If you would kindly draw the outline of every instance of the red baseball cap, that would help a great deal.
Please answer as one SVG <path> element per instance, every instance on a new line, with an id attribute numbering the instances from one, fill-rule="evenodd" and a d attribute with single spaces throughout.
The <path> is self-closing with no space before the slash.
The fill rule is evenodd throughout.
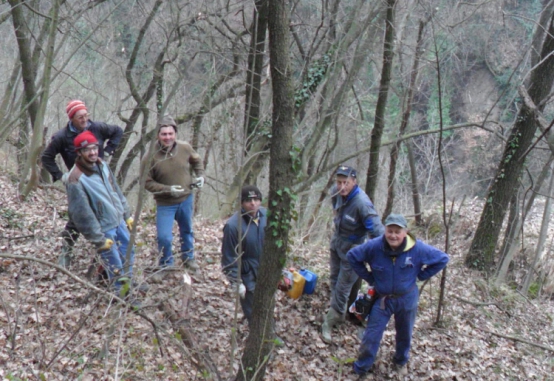
<path id="1" fill-rule="evenodd" d="M 96 137 L 90 131 L 86 130 L 78 135 L 77 136 L 74 140 L 75 151 L 77 151 L 90 145 L 98 145 L 98 141 Z"/>

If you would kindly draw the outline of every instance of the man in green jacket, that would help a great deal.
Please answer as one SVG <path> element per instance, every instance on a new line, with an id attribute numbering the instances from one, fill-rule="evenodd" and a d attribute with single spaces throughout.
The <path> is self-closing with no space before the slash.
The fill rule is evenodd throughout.
<path id="1" fill-rule="evenodd" d="M 172 251 L 173 237 L 173 222 L 177 221 L 179 228 L 181 241 L 180 254 L 185 266 L 194 271 L 199 268 L 194 256 L 192 216 L 194 195 L 191 189 L 203 187 L 204 181 L 204 170 L 202 161 L 199 155 L 188 142 L 176 141 L 177 126 L 174 119 L 166 114 L 158 125 L 157 148 L 151 161 L 145 186 L 147 190 L 153 193 L 157 206 L 156 221 L 158 249 L 161 254 L 159 262 L 160 267 L 171 267 L 175 264 Z M 192 172 L 196 174 L 192 178 Z"/>

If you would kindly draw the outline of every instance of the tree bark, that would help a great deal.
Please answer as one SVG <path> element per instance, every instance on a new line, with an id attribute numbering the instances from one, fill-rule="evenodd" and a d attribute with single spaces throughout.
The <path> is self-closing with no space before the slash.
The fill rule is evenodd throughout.
<path id="1" fill-rule="evenodd" d="M 369 164 L 367 172 L 367 179 L 365 191 L 371 200 L 374 200 L 377 185 L 379 170 L 379 153 L 381 146 L 381 141 L 385 125 L 385 117 L 392 67 L 394 52 L 394 42 L 395 34 L 394 30 L 395 10 L 396 0 L 387 0 L 387 10 L 385 24 L 385 34 L 383 58 L 383 63 L 378 98 L 375 111 L 375 119 L 374 126 L 371 133 L 371 138 L 369 160 Z"/>
<path id="2" fill-rule="evenodd" d="M 51 75 L 54 57 L 54 48 L 57 34 L 58 18 L 60 4 L 60 0 L 54 0 L 49 13 L 50 19 L 49 24 L 47 45 L 43 47 L 45 56 L 44 63 L 44 70 L 40 87 L 40 91 L 37 91 L 34 82 L 36 75 L 35 68 L 28 63 L 23 62 L 25 58 L 30 51 L 30 41 L 21 42 L 20 49 L 20 59 L 22 64 L 23 76 L 26 98 L 29 105 L 28 111 L 33 127 L 33 133 L 27 159 L 25 165 L 21 174 L 19 186 L 20 197 L 24 199 L 38 184 L 39 176 L 37 164 L 43 141 L 43 123 L 48 99 L 51 80 Z M 29 70 L 33 70 L 32 76 L 24 73 Z M 17 36 L 17 23 L 14 19 L 14 26 Z M 23 15 L 15 11 L 18 18 Z M 24 83 L 27 81 L 33 81 L 33 83 Z M 20 6 L 15 7 L 20 10 Z"/>
<path id="3" fill-rule="evenodd" d="M 258 278 L 265 281 L 257 283 L 254 295 L 252 323 L 242 359 L 242 366 L 237 375 L 236 380 L 260 380 L 264 378 L 267 361 L 264 361 L 274 345 L 274 320 L 273 316 L 276 287 L 281 275 L 281 271 L 285 263 L 289 237 L 290 224 L 295 198 L 290 189 L 295 175 L 292 169 L 292 138 L 294 114 L 294 101 L 289 59 L 289 5 L 287 1 L 270 0 L 269 5 L 269 17 L 268 21 L 270 48 L 271 73 L 273 88 L 273 105 L 269 179 L 270 180 L 268 225 L 266 231 L 263 255 L 261 259 Z"/>
<path id="4" fill-rule="evenodd" d="M 489 189 L 484 208 L 473 240 L 465 262 L 468 267 L 485 271 L 490 274 L 494 269 L 495 259 L 495 250 L 501 228 L 508 205 L 517 187 L 524 165 L 526 153 L 531 144 L 537 128 L 534 112 L 524 103 L 521 107 L 507 142 L 494 180 Z M 551 13 L 549 28 L 541 50 L 541 61 L 532 72 L 527 86 L 530 99 L 538 106 L 540 111 L 545 107 L 540 103 L 548 96 L 554 81 L 554 25 Z"/>
<path id="5" fill-rule="evenodd" d="M 534 277 L 535 271 L 545 244 L 549 226 L 549 221 L 551 216 L 552 204 L 552 198 L 554 195 L 554 177 L 552 174 L 552 170 L 549 170 L 550 178 L 549 193 L 546 198 L 543 215 L 538 242 L 536 248 L 535 255 L 533 261 L 529 267 L 522 286 L 521 289 L 522 294 L 526 296 L 530 287 L 532 281 Z"/>
<path id="6" fill-rule="evenodd" d="M 423 225 L 422 214 L 421 201 L 419 192 L 418 181 L 417 169 L 413 152 L 413 143 L 409 140 L 406 145 L 407 149 L 408 160 L 410 168 L 411 181 L 412 197 L 414 212 L 415 219 L 417 227 Z"/>
<path id="7" fill-rule="evenodd" d="M 502 254 L 502 258 L 496 277 L 495 283 L 500 284 L 504 282 L 510 265 L 517 249 L 516 244 L 520 236 L 524 234 L 522 227 L 525 222 L 525 218 L 529 213 L 536 197 L 542 186 L 549 174 L 549 169 L 554 159 L 554 155 L 551 154 L 550 158 L 543 167 L 533 187 L 530 192 L 530 196 L 521 212 L 514 221 L 510 221 L 506 229 L 504 246 L 500 252 Z M 518 198 L 515 194 L 511 202 L 513 204 L 510 210 L 515 209 L 514 214 L 519 212 Z M 509 217 L 512 217 L 512 212 L 511 210 Z"/>
<path id="8" fill-rule="evenodd" d="M 422 52 L 423 31 L 428 20 L 421 20 L 420 22 L 413 65 L 411 73 L 409 85 L 405 99 L 405 108 L 403 113 L 398 135 L 403 135 L 407 128 L 412 108 L 415 86 L 419 70 L 419 63 Z M 401 142 L 397 142 L 393 146 L 390 153 L 390 158 L 388 184 L 388 194 L 385 209 L 382 215 L 382 219 L 385 219 L 392 211 L 395 196 L 396 168 Z"/>

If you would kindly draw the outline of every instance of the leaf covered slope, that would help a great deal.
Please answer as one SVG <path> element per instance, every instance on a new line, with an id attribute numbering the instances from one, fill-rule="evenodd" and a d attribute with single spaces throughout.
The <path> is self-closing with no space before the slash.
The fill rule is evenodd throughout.
<path id="1" fill-rule="evenodd" d="M 228 379 L 235 374 L 248 329 L 238 307 L 237 348 L 233 355 L 231 341 L 236 301 L 228 283 L 220 270 L 219 255 L 223 221 L 195 220 L 196 255 L 202 270 L 192 277 L 192 290 L 182 287 L 183 271 L 175 271 L 162 275 L 146 271 L 156 262 L 154 215 L 143 213 L 138 229 L 135 272 L 137 281 L 146 281 L 151 285 L 140 314 L 133 313 L 89 285 L 81 283 L 55 268 L 36 261 L 10 258 L 14 256 L 32 257 L 55 264 L 61 249 L 60 233 L 66 221 L 59 216 L 67 211 L 65 194 L 52 188 L 37 190 L 24 204 L 18 201 L 16 186 L 3 174 L 0 178 L 0 188 L 3 195 L 0 206 L 0 375 L 3 379 L 90 380 L 186 380 L 203 379 L 198 364 L 203 361 L 211 364 L 213 379 Z M 463 255 L 469 244 L 469 237 L 454 231 L 447 284 L 446 303 L 440 327 L 434 327 L 439 287 L 439 276 L 423 287 L 412 348 L 408 380 L 537 380 L 552 379 L 554 338 L 552 319 L 554 308 L 550 300 L 529 300 L 510 290 L 492 288 L 483 280 L 463 267 Z M 305 295 L 295 302 L 278 291 L 275 315 L 277 333 L 287 344 L 282 348 L 275 348 L 267 373 L 267 380 L 354 380 L 350 363 L 356 356 L 359 344 L 356 327 L 347 322 L 333 332 L 337 345 L 326 345 L 319 337 L 321 318 L 326 311 L 329 299 L 327 246 L 300 246 L 294 248 L 295 267 L 308 267 L 320 276 L 314 295 Z M 394 352 L 394 330 L 392 320 L 384 336 L 374 379 L 394 378 L 390 360 Z M 77 244 L 72 273 L 84 280 L 93 252 L 82 237 Z M 466 207 L 463 225 L 470 230 L 478 218 L 479 208 Z"/>

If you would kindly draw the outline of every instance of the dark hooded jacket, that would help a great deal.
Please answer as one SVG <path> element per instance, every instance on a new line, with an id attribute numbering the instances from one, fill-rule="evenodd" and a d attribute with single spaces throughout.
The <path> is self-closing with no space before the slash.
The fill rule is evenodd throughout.
<path id="1" fill-rule="evenodd" d="M 73 142 L 75 138 L 79 133 L 71 130 L 68 123 L 65 128 L 61 129 L 53 135 L 49 144 L 42 154 L 41 159 L 43 166 L 52 176 L 54 182 L 62 178 L 63 174 L 56 162 L 56 156 L 60 153 L 67 168 L 71 169 L 75 162 L 77 156 Z M 103 159 L 104 153 L 112 155 L 122 139 L 123 131 L 121 127 L 100 122 L 90 121 L 87 129 L 97 138 L 99 145 L 99 157 Z"/>

